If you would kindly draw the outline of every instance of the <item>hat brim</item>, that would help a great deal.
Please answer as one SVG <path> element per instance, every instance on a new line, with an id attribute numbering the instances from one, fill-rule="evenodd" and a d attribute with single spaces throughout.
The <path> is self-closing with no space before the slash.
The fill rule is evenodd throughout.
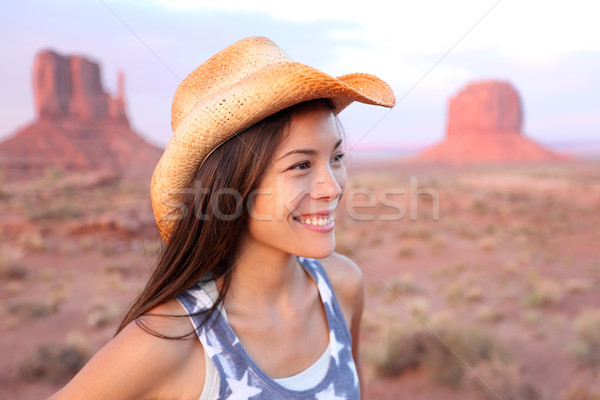
<path id="1" fill-rule="evenodd" d="M 201 93 L 193 93 L 197 100 L 192 110 L 179 122 L 156 167 L 152 178 L 151 189 L 152 204 L 161 237 L 167 242 L 174 226 L 174 222 L 180 218 L 179 208 L 182 192 L 189 188 L 193 182 L 200 166 L 208 155 L 222 143 L 265 118 L 277 112 L 302 102 L 322 98 L 332 100 L 336 115 L 354 101 L 392 108 L 395 104 L 395 98 L 392 90 L 385 82 L 373 75 L 358 73 L 341 76 L 336 78 L 310 66 L 295 62 L 281 62 L 266 66 L 247 76 L 235 84 L 211 95 L 210 99 L 203 99 Z"/>

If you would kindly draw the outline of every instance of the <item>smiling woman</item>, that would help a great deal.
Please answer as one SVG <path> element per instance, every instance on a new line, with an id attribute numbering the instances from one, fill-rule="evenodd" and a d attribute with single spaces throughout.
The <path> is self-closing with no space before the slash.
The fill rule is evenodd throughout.
<path id="1" fill-rule="evenodd" d="M 157 266 L 147 284 L 126 315 L 114 336 L 53 399 L 126 399 L 133 398 L 238 399 L 358 399 L 360 395 L 358 336 L 363 304 L 362 273 L 351 260 L 334 252 L 335 211 L 346 187 L 347 176 L 343 161 L 343 141 L 336 114 L 353 101 L 392 107 L 395 99 L 388 85 L 372 75 L 354 74 L 336 78 L 291 60 L 267 38 L 247 38 L 223 50 L 197 68 L 178 86 L 173 103 L 173 136 L 155 170 L 152 183 L 152 200 L 158 227 L 165 244 Z"/>

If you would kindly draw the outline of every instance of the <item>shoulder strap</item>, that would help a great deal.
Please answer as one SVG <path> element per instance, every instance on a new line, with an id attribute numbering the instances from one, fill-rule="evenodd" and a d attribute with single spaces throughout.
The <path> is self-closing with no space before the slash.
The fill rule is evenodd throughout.
<path id="1" fill-rule="evenodd" d="M 352 341 L 351 335 L 343 313 L 335 295 L 331 283 L 323 266 L 317 259 L 310 258 L 298 257 L 300 262 L 313 278 L 316 282 L 322 300 L 325 306 L 326 312 L 331 313 L 331 318 L 335 323 L 339 324 L 344 335 L 347 340 Z M 330 327 L 332 330 L 334 327 Z"/>

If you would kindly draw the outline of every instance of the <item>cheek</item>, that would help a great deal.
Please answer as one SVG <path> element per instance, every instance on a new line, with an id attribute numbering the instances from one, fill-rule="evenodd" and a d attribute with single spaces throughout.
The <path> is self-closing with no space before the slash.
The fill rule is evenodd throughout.
<path id="1" fill-rule="evenodd" d="M 337 184 L 339 185 L 342 190 L 342 193 L 344 193 L 347 186 L 348 179 L 348 175 L 345 166 L 341 166 L 334 174 Z"/>

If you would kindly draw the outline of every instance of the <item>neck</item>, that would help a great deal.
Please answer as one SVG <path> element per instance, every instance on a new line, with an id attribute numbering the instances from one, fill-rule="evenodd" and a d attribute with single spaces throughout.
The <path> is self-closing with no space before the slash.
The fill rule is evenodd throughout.
<path id="1" fill-rule="evenodd" d="M 230 287 L 226 299 L 227 313 L 247 307 L 264 307 L 271 308 L 291 303 L 293 295 L 299 290 L 306 277 L 303 269 L 299 266 L 295 255 L 273 248 L 269 246 L 251 241 L 246 241 L 239 249 L 236 254 L 232 271 Z"/>

